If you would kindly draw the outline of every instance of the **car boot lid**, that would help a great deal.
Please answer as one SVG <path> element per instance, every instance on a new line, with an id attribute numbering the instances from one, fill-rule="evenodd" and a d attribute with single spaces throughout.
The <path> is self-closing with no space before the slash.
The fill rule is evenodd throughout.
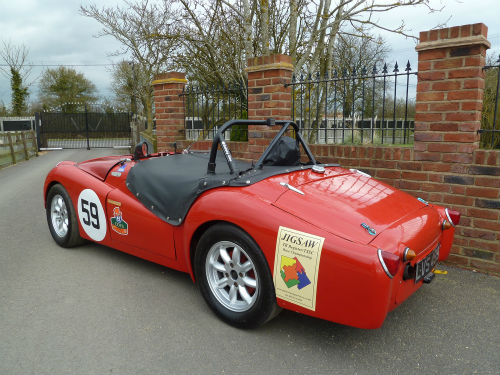
<path id="1" fill-rule="evenodd" d="M 287 176 L 277 176 L 273 178 L 282 186 L 284 191 L 273 204 L 277 207 L 331 233 L 352 241 L 366 244 L 371 242 L 386 229 L 401 221 L 413 220 L 423 212 L 416 212 L 428 206 L 426 203 L 418 200 L 408 194 L 393 188 L 364 174 L 339 168 L 326 168 L 327 174 L 322 178 L 312 171 L 294 173 Z"/>

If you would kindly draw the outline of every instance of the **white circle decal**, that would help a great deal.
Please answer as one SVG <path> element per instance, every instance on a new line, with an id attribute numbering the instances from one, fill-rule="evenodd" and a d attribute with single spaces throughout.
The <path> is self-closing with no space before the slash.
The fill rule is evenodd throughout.
<path id="1" fill-rule="evenodd" d="M 80 223 L 87 235 L 93 240 L 98 242 L 103 240 L 106 235 L 106 223 L 105 214 L 98 196 L 92 189 L 85 189 L 80 194 L 78 200 L 78 214 Z"/>

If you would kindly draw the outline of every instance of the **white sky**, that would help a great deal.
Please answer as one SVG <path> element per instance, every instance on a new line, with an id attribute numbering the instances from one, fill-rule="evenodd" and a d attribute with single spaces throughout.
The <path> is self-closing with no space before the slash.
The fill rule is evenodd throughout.
<path id="1" fill-rule="evenodd" d="M 94 38 L 101 26 L 94 20 L 81 16 L 78 12 L 80 4 L 88 4 L 89 0 L 0 0 L 0 40 L 10 41 L 14 44 L 25 44 L 29 49 L 29 61 L 34 64 L 106 64 L 119 61 L 121 57 L 111 57 L 110 54 L 121 47 L 112 37 Z M 431 5 L 436 8 L 445 7 L 441 12 L 430 14 L 425 7 L 397 9 L 379 17 L 384 26 L 396 26 L 403 20 L 412 34 L 417 35 L 419 31 L 435 28 L 439 24 L 445 24 L 447 27 L 482 22 L 489 26 L 488 37 L 493 46 L 488 52 L 497 56 L 500 52 L 500 0 L 431 0 Z M 388 60 L 392 62 L 397 59 L 401 66 L 408 60 L 416 67 L 415 41 L 399 36 L 381 32 L 392 50 Z M 111 75 L 110 68 L 105 66 L 83 67 L 74 67 L 81 72 L 97 86 L 99 95 L 103 97 L 112 95 L 110 84 Z M 10 107 L 10 81 L 0 73 L 0 101 Z M 107 5 L 123 4 L 122 0 L 95 0 L 100 6 Z M 44 68 L 36 67 L 32 70 L 31 81 L 39 77 Z M 37 81 L 30 86 L 31 100 L 37 97 Z"/>

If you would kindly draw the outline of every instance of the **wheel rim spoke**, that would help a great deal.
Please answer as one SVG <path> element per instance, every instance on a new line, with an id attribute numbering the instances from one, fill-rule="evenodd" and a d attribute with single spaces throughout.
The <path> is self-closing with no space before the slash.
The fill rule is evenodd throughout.
<path id="1" fill-rule="evenodd" d="M 228 278 L 225 277 L 223 278 L 219 280 L 218 279 L 217 287 L 220 289 L 222 289 L 226 287 L 227 285 L 228 287 Z"/>
<path id="2" fill-rule="evenodd" d="M 232 254 L 232 260 L 235 265 L 238 265 L 240 260 L 240 251 L 239 247 L 235 247 Z"/>
<path id="3" fill-rule="evenodd" d="M 243 280 L 244 284 L 249 287 L 254 288 L 258 287 L 257 286 L 256 280 L 249 277 L 244 277 Z"/>
<path id="4" fill-rule="evenodd" d="M 240 267 L 241 272 L 245 273 L 250 271 L 253 267 L 253 265 L 249 260 L 242 265 Z"/>
<path id="5" fill-rule="evenodd" d="M 221 272 L 226 272 L 226 267 L 222 264 L 218 262 L 217 261 L 212 259 L 211 262 L 212 267 L 218 271 Z"/>
<path id="6" fill-rule="evenodd" d="M 239 286 L 238 289 L 240 296 L 245 300 L 247 304 L 251 304 L 252 302 L 252 297 L 248 292 L 245 287 L 241 286 Z"/>
<path id="7" fill-rule="evenodd" d="M 226 249 L 221 247 L 219 250 L 220 255 L 224 262 L 228 265 L 231 263 L 231 256 L 230 258 L 229 254 Z"/>
<path id="8" fill-rule="evenodd" d="M 231 303 L 234 304 L 236 302 L 237 296 L 237 288 L 233 285 L 231 285 L 229 293 L 229 298 Z"/>

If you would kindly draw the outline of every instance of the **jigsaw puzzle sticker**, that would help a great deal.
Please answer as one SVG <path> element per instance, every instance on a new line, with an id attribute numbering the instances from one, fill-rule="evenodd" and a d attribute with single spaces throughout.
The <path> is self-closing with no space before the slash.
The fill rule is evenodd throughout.
<path id="1" fill-rule="evenodd" d="M 314 311 L 316 306 L 316 297 L 319 266 L 324 238 L 307 233 L 280 226 L 276 243 L 276 248 L 273 278 L 277 297 L 284 300 Z"/>

